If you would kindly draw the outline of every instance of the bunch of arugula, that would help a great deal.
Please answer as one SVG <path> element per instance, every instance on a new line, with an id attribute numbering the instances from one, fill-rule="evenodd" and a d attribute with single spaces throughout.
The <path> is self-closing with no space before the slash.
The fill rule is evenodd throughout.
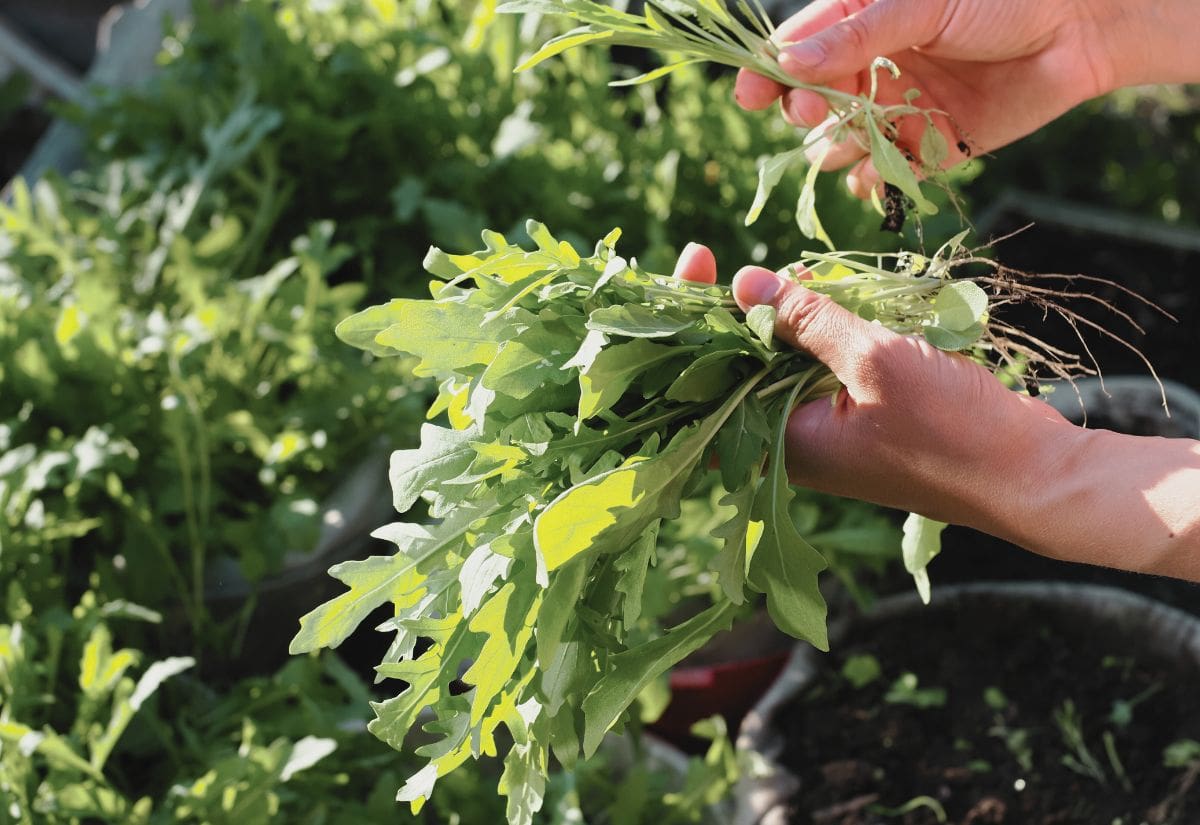
<path id="1" fill-rule="evenodd" d="M 915 106 L 920 90 L 908 89 L 902 103 L 884 104 L 877 101 L 878 71 L 885 70 L 896 80 L 901 76 L 898 67 L 886 57 L 877 57 L 871 68 L 869 89 L 859 94 L 801 82 L 781 69 L 778 60 L 782 45 L 772 21 L 759 0 L 737 0 L 734 10 L 723 0 L 646 0 L 641 16 L 592 0 L 510 0 L 499 7 L 499 13 L 558 14 L 584 24 L 550 40 L 516 69 L 520 72 L 573 48 L 592 43 L 660 50 L 674 61 L 632 78 L 612 82 L 613 87 L 653 82 L 686 66 L 706 62 L 749 69 L 788 87 L 816 92 L 828 101 L 832 115 L 816 129 L 810 130 L 801 146 L 767 158 L 760 164 L 758 190 L 744 221 L 750 226 L 758 217 L 771 194 L 789 168 L 811 159 L 796 207 L 796 220 L 804 235 L 835 248 L 816 211 L 816 180 L 833 146 L 852 141 L 866 151 L 883 181 L 896 191 L 885 208 L 874 191 L 871 200 L 885 219 L 885 228 L 901 228 L 906 197 L 922 216 L 937 214 L 937 205 L 922 191 L 921 180 L 936 178 L 950 151 L 937 119 L 948 119 L 946 112 Z M 924 118 L 925 123 L 919 145 L 906 150 L 897 145 L 899 120 L 912 117 Z"/>
<path id="2" fill-rule="evenodd" d="M 420 359 L 415 373 L 436 378 L 440 393 L 427 415 L 447 417 L 450 426 L 423 425 L 420 448 L 395 452 L 390 471 L 396 509 L 403 514 L 423 498 L 432 522 L 391 524 L 375 534 L 398 545 L 398 553 L 339 564 L 330 570 L 349 590 L 305 616 L 290 649 L 295 654 L 340 645 L 373 610 L 390 603 L 395 613 L 379 630 L 396 634 L 377 675 L 408 683 L 398 695 L 376 705 L 371 732 L 398 749 L 431 707 L 434 717 L 424 728 L 438 739 L 417 751 L 431 760 L 402 787 L 398 798 L 420 808 L 440 778 L 471 757 L 498 754 L 501 724 L 512 734 L 499 791 L 507 795 L 509 822 L 527 824 L 541 803 L 550 751 L 567 767 L 592 753 L 649 684 L 731 622 L 748 589 L 765 594 L 769 614 L 784 631 L 827 649 L 826 607 L 817 582 L 827 560 L 798 533 L 787 510 L 791 497 L 784 461 L 785 422 L 796 403 L 834 394 L 840 385 L 826 367 L 774 341 L 774 309 L 759 306 L 742 316 L 726 287 L 698 285 L 648 273 L 615 253 L 616 229 L 585 259 L 537 222 L 528 224 L 537 249 L 527 252 L 496 233 L 484 233 L 485 251 L 455 256 L 434 248 L 426 258 L 432 300 L 398 299 L 352 316 L 337 327 L 343 340 L 379 355 L 408 353 Z M 948 279 L 957 246 L 950 244 L 931 259 L 898 256 L 894 272 L 847 254 L 812 254 L 810 287 L 901 333 L 921 333 L 943 349 L 969 349 L 983 333 L 989 299 L 976 283 Z M 718 531 L 724 543 L 713 563 L 722 590 L 714 605 L 662 634 L 638 624 L 648 568 L 654 563 L 658 532 L 702 486 L 714 458 L 732 517 Z"/>

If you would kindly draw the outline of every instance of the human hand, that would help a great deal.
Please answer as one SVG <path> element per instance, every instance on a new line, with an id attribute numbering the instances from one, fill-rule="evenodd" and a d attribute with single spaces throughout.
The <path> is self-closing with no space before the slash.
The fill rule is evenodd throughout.
<path id="1" fill-rule="evenodd" d="M 788 474 L 795 483 L 821 491 L 905 509 L 945 521 L 1011 536 L 1006 523 L 1018 513 L 1028 489 L 1027 475 L 1034 462 L 1047 457 L 1039 451 L 1047 429 L 1078 430 L 1044 402 L 1009 391 L 983 367 L 966 358 L 938 350 L 921 338 L 901 336 L 847 311 L 828 298 L 759 266 L 740 269 L 733 281 L 733 297 L 744 310 L 758 304 L 771 304 L 777 311 L 776 336 L 827 364 L 844 386 L 833 404 L 827 399 L 801 404 L 791 415 L 787 432 Z M 675 274 L 690 281 L 715 282 L 716 261 L 708 248 L 692 243 L 681 256 Z"/>
<path id="2" fill-rule="evenodd" d="M 903 72 L 898 80 L 880 71 L 877 101 L 883 105 L 903 104 L 905 92 L 914 88 L 922 92 L 914 105 L 946 113 L 932 116 L 951 150 L 942 165 L 951 167 L 973 153 L 990 151 L 1022 137 L 1081 102 L 1116 87 L 1118 70 L 1109 54 L 1134 15 L 1107 0 L 1048 3 L 1037 0 L 816 0 L 779 26 L 776 38 L 786 45 L 779 59 L 782 70 L 800 81 L 858 95 L 869 87 L 872 60 L 887 55 Z M 797 126 L 818 127 L 830 112 L 825 99 L 815 92 L 784 87 L 760 75 L 742 69 L 734 95 L 744 108 L 761 110 L 781 98 L 783 117 Z M 828 170 L 853 165 L 847 181 L 854 194 L 866 198 L 880 181 L 861 144 L 849 140 L 831 148 L 822 166 Z M 913 115 L 898 122 L 897 146 L 918 158 L 926 119 Z M 824 147 L 819 140 L 808 151 L 810 159 L 819 157 Z"/>
<path id="3" fill-rule="evenodd" d="M 826 363 L 845 387 L 833 402 L 821 399 L 798 406 L 788 419 L 786 460 L 791 481 L 817 490 L 916 512 L 949 523 L 974 527 L 1050 557 L 1200 581 L 1200 442 L 1187 439 L 1145 438 L 1074 426 L 1044 402 L 1008 390 L 984 368 L 966 358 L 938 350 L 919 338 L 901 336 L 847 311 L 828 298 L 761 267 L 748 266 L 733 278 L 733 297 L 744 310 L 763 302 L 777 309 L 776 337 Z M 691 243 L 677 261 L 676 276 L 698 282 L 715 283 L 718 270 L 712 252 L 703 246 Z"/>

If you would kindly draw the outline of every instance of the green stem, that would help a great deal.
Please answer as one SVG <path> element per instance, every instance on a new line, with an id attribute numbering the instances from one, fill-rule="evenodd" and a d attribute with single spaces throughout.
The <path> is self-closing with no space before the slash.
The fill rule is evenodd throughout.
<path id="1" fill-rule="evenodd" d="M 199 635 L 201 623 L 197 607 L 193 604 L 187 581 L 177 561 L 166 544 L 145 517 L 136 511 L 132 498 L 123 498 L 118 501 L 127 511 L 137 526 L 141 528 L 150 546 L 161 558 L 165 570 L 175 586 L 179 599 L 194 633 Z"/>
<path id="2" fill-rule="evenodd" d="M 768 398 L 781 392 L 797 384 L 808 380 L 815 371 L 820 368 L 820 365 L 813 365 L 806 370 L 791 374 L 758 391 L 755 396 L 761 400 Z"/>
<path id="3" fill-rule="evenodd" d="M 205 548 L 201 538 L 195 512 L 195 500 L 193 472 L 187 445 L 179 432 L 172 428 L 169 435 L 179 464 L 184 503 L 185 519 L 191 552 L 192 603 L 196 605 L 203 605 L 203 577 L 205 565 Z"/>
<path id="4" fill-rule="evenodd" d="M 183 484 L 186 520 L 192 548 L 193 603 L 199 617 L 203 617 L 204 587 L 212 485 L 210 460 L 204 416 L 199 403 L 184 377 L 177 358 L 171 356 L 169 364 L 175 390 L 182 398 L 195 432 L 195 444 L 190 447 L 184 441 L 181 430 L 172 427 L 172 438 L 179 460 Z M 198 481 L 193 479 L 191 455 L 192 447 L 196 453 Z"/>

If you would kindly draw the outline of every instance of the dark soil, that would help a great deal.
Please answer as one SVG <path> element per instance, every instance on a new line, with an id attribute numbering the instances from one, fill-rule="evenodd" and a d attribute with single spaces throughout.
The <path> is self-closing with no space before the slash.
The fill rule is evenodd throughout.
<path id="1" fill-rule="evenodd" d="M 1200 711 L 1195 700 L 1196 671 L 1146 655 L 1144 640 L 1101 632 L 1058 610 L 1004 607 L 981 598 L 962 608 L 940 608 L 935 604 L 909 619 L 865 627 L 838 645 L 825 673 L 778 721 L 788 745 L 782 761 L 802 778 L 789 821 L 805 825 L 927 825 L 939 821 L 930 806 L 901 813 L 894 811 L 920 796 L 930 797 L 943 807 L 950 825 L 1189 825 L 1200 821 L 1200 768 L 1165 768 L 1163 748 L 1183 738 L 1200 739 Z M 1071 701 L 1087 748 L 1104 777 L 1083 776 L 1063 764 L 1063 756 L 1086 759 L 1067 745 L 1054 715 Z M 944 688 L 945 706 L 922 708 L 883 701 L 893 682 L 904 673 L 916 674 L 920 688 Z M 856 690 L 840 673 L 846 658 L 867 653 L 877 657 L 883 676 Z M 1131 721 L 1124 725 L 1114 720 L 1114 702 L 1146 697 L 1133 707 Z M 1108 756 L 1102 737 L 1111 733 L 1125 781 Z M 995 708 L 984 699 L 988 689 L 999 689 L 1008 702 Z"/>

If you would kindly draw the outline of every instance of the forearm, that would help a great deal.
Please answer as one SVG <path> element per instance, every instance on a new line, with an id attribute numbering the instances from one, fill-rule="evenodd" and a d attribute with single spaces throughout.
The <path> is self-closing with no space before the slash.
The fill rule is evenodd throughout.
<path id="1" fill-rule="evenodd" d="M 1200 581 L 1200 442 L 1184 439 L 1134 437 L 1101 430 L 1046 430 L 1039 457 L 1030 473 L 1019 512 L 1011 512 L 1005 520 L 1005 537 L 1044 556 Z"/>
<path id="2" fill-rule="evenodd" d="M 1194 0 L 1144 0 L 1138 3 L 1127 0 L 1083 0 L 1097 11 L 1096 30 L 1100 47 L 1093 60 L 1106 60 L 1109 65 L 1109 84 L 1112 89 L 1143 84 L 1200 82 L 1200 5 Z"/>

